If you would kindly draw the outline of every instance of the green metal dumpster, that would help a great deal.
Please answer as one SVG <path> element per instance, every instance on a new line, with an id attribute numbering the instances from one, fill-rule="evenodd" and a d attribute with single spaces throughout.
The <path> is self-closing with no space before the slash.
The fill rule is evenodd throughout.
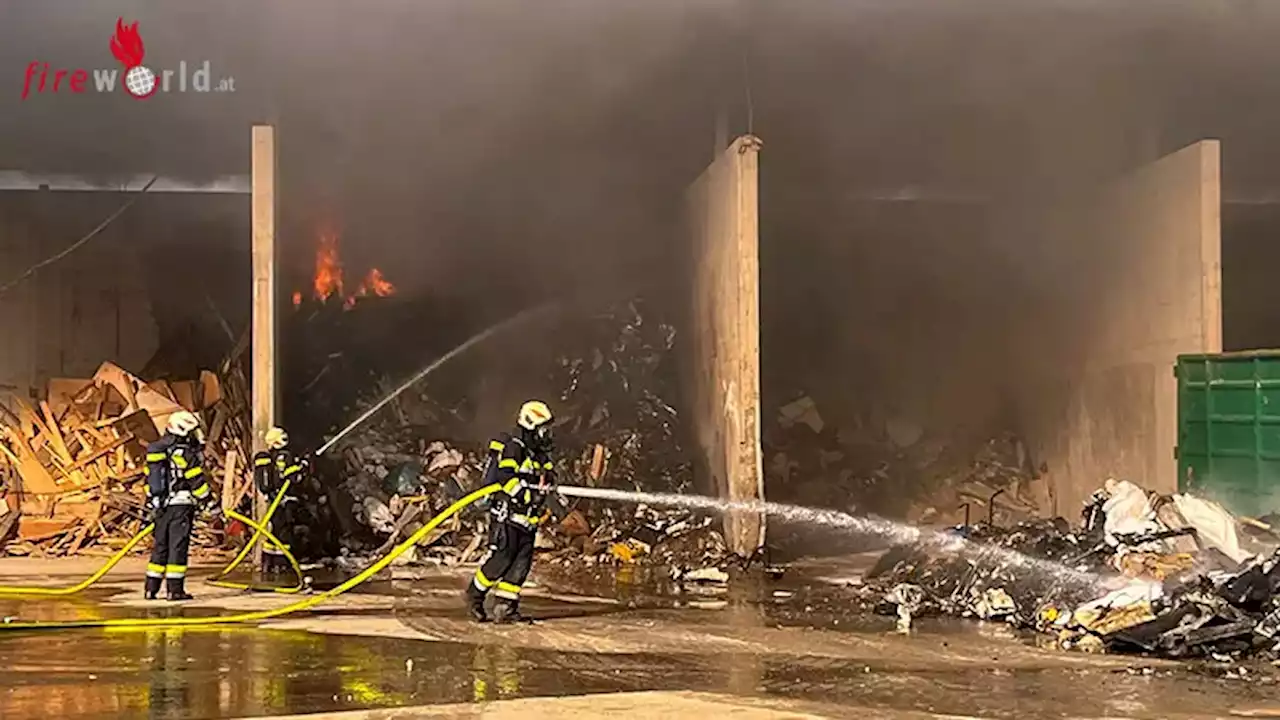
<path id="1" fill-rule="evenodd" d="M 1178 437 L 1176 451 L 1180 491 L 1191 492 L 1222 503 L 1235 513 L 1254 517 L 1280 510 L 1280 349 L 1203 355 L 1183 355 L 1178 357 L 1175 371 L 1178 383 Z"/>

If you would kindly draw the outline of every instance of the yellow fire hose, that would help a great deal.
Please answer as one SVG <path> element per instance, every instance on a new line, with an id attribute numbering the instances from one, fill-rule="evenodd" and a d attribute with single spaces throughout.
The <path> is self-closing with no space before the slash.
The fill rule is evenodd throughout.
<path id="1" fill-rule="evenodd" d="M 283 594 L 296 594 L 304 588 L 304 580 L 302 571 L 295 557 L 286 546 L 267 529 L 266 521 L 270 516 L 270 510 L 261 524 L 228 509 L 227 514 L 229 518 L 237 520 L 256 531 L 252 540 L 242 549 L 240 557 L 216 576 L 207 580 L 208 584 L 231 589 L 277 592 Z M 290 564 L 297 578 L 297 584 L 292 587 L 281 587 L 229 581 L 223 579 L 241 560 L 258 537 L 265 537 L 267 541 L 279 548 Z"/>
<path id="2" fill-rule="evenodd" d="M 416 545 L 440 524 L 471 504 L 499 490 L 499 485 L 490 485 L 474 491 L 449 506 L 381 559 L 340 585 L 325 592 L 316 594 L 280 608 L 224 616 L 202 617 L 128 618 L 93 620 L 40 622 L 15 622 L 0 624 L 0 631 L 69 629 L 76 628 L 127 628 L 188 627 L 225 624 L 256 623 L 309 609 L 347 592 L 368 580 L 387 567 L 397 557 Z"/>
<path id="3" fill-rule="evenodd" d="M 247 590 L 269 590 L 289 594 L 298 593 L 303 587 L 303 575 L 295 558 L 284 545 L 267 530 L 266 526 L 289 486 L 287 480 L 272 502 L 261 524 L 234 512 L 228 512 L 228 517 L 238 520 L 255 530 L 255 534 L 233 561 L 209 582 L 219 586 Z M 280 588 L 228 582 L 221 580 L 229 573 L 246 557 L 254 542 L 264 536 L 273 544 L 281 549 L 289 561 L 298 578 L 296 588 Z M 58 588 L 42 587 L 0 586 L 0 595 L 67 596 L 81 592 L 96 583 L 109 572 L 143 540 L 154 531 L 154 522 L 146 526 L 94 573 L 76 585 Z"/>
<path id="4" fill-rule="evenodd" d="M 305 582 L 300 566 L 288 548 L 267 530 L 271 518 L 289 489 L 291 481 L 285 480 L 281 488 L 268 507 L 259 525 L 238 514 L 228 511 L 228 516 L 245 524 L 255 530 L 254 534 L 232 561 L 216 575 L 204 582 L 215 586 L 233 589 L 276 592 L 283 594 L 296 594 L 304 588 Z M 272 544 L 279 548 L 288 560 L 297 578 L 296 586 L 291 587 L 283 587 L 228 581 L 224 579 L 246 558 L 256 542 L 263 536 Z"/>
<path id="5" fill-rule="evenodd" d="M 0 586 L 0 595 L 9 595 L 13 594 L 47 596 L 65 596 L 78 593 L 97 582 L 121 561 L 136 545 L 153 532 L 155 526 L 154 523 L 147 525 L 101 567 L 93 574 L 81 582 L 73 586 L 59 588 L 41 587 L 12 587 Z"/>

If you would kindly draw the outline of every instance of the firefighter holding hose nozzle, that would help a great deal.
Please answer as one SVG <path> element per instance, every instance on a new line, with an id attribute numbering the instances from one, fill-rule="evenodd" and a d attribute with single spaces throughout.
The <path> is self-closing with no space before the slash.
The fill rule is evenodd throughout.
<path id="1" fill-rule="evenodd" d="M 490 442 L 488 463 L 483 484 L 500 488 L 490 496 L 489 553 L 466 590 L 472 618 L 483 623 L 489 620 L 484 605 L 486 596 L 491 589 L 496 597 L 493 620 L 502 623 L 526 621 L 519 611 L 520 592 L 532 566 L 537 528 L 547 505 L 551 504 L 559 515 L 564 511 L 564 503 L 554 486 L 551 428 L 553 419 L 550 409 L 542 401 L 530 401 L 521 406 L 517 420 L 518 428 L 514 434 L 503 434 Z"/>
<path id="2" fill-rule="evenodd" d="M 163 437 L 147 446 L 147 500 L 154 525 L 154 548 L 146 571 L 145 596 L 149 600 L 157 598 L 163 579 L 167 584 L 168 600 L 187 600 L 193 598 L 184 590 L 190 544 L 197 505 L 210 507 L 214 517 L 221 517 L 222 511 L 209 486 L 203 467 L 203 439 L 199 419 L 189 411 L 177 411 L 170 416 Z"/>
<path id="3" fill-rule="evenodd" d="M 286 481 L 290 483 L 290 490 L 297 491 L 309 465 L 307 459 L 297 457 L 289 447 L 289 440 L 286 431 L 279 427 L 272 427 L 265 435 L 266 450 L 254 455 L 254 480 L 259 491 L 265 498 L 274 498 L 284 487 Z M 270 530 L 284 545 L 286 549 L 293 550 L 297 498 L 290 493 L 280 499 L 279 504 L 270 521 Z M 269 543 L 263 549 L 264 571 L 268 574 L 278 574 L 290 571 L 290 565 L 281 548 Z"/>

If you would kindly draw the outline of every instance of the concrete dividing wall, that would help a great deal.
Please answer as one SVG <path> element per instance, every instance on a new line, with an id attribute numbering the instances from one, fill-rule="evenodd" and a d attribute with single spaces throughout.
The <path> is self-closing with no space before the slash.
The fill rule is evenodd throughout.
<path id="1" fill-rule="evenodd" d="M 1203 141 L 1141 168 L 1094 197 L 1040 218 L 1040 230 L 1026 239 L 1049 248 L 1040 261 L 1060 270 L 1036 328 L 1027 328 L 1025 336 L 1040 339 L 1024 348 L 1015 389 L 1024 433 L 1037 461 L 1045 463 L 1055 513 L 1074 518 L 1087 497 L 1109 476 L 1127 479 L 1159 492 L 1176 490 L 1176 384 L 1172 368 L 1179 353 L 1218 352 L 1222 347 L 1220 240 L 1220 149 L 1218 141 Z"/>
<path id="2" fill-rule="evenodd" d="M 734 141 L 687 190 L 687 227 L 693 252 L 691 363 L 694 425 L 706 472 L 710 474 L 720 496 L 735 500 L 763 499 L 763 479 L 760 428 L 760 354 L 759 323 L 758 138 L 743 136 Z M 764 543 L 764 516 L 753 513 L 733 513 L 726 517 L 726 537 L 732 550 L 747 556 Z"/>

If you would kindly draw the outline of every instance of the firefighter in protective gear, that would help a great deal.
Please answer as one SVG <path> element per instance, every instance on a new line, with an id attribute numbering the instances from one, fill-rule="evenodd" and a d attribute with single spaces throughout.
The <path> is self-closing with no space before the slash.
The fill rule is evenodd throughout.
<path id="1" fill-rule="evenodd" d="M 531 400 L 522 406 L 518 415 L 518 428 L 515 434 L 504 434 L 490 442 L 484 484 L 501 488 L 490 496 L 489 554 L 476 573 L 467 590 L 471 615 L 478 621 L 488 621 L 483 602 L 491 589 L 496 597 L 493 619 L 497 622 L 515 622 L 523 620 L 518 608 L 521 589 L 531 569 L 537 528 L 547 504 L 552 504 L 559 515 L 564 512 L 564 503 L 554 488 L 551 433 L 552 413 L 545 403 Z"/>
<path id="2" fill-rule="evenodd" d="M 198 417 L 188 411 L 179 411 L 170 415 L 165 434 L 147 447 L 148 503 L 155 526 L 153 551 L 146 572 L 145 597 L 156 600 L 163 580 L 167 583 L 167 597 L 171 600 L 186 600 L 192 597 L 184 590 L 190 542 L 197 504 L 210 508 L 216 518 L 223 514 L 207 481 L 202 463 L 203 438 Z"/>
<path id="3" fill-rule="evenodd" d="M 307 460 L 294 455 L 288 446 L 288 435 L 281 427 L 272 427 L 265 435 L 266 450 L 256 454 L 254 458 L 254 473 L 255 485 L 264 498 L 273 499 L 281 490 L 285 482 L 289 481 L 291 492 L 298 489 L 308 467 Z M 270 530 L 286 547 L 292 550 L 297 499 L 294 495 L 289 494 L 282 498 L 270 521 Z M 264 548 L 264 571 L 270 574 L 286 572 L 290 569 L 290 564 L 280 549 L 269 542 Z"/>

